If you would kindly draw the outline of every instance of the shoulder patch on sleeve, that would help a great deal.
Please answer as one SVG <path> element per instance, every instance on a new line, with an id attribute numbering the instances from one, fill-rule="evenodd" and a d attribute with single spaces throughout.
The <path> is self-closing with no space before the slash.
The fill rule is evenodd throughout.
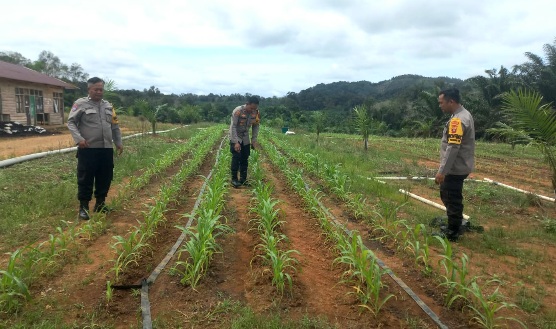
<path id="1" fill-rule="evenodd" d="M 448 130 L 448 143 L 451 144 L 461 144 L 463 135 L 463 130 L 460 118 L 452 118 L 449 123 Z"/>
<path id="2" fill-rule="evenodd" d="M 113 107 L 112 110 L 112 124 L 119 124 L 119 121 L 117 116 L 116 111 Z"/>

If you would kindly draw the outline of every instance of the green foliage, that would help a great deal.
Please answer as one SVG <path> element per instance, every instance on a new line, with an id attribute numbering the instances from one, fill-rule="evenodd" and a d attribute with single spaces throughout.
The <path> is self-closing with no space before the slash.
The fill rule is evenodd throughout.
<path id="1" fill-rule="evenodd" d="M 556 114 L 551 108 L 551 104 L 547 104 L 541 105 L 542 101 L 542 96 L 536 92 L 519 90 L 518 92 L 511 91 L 503 96 L 504 104 L 503 108 L 511 118 L 510 126 L 531 139 L 533 145 L 541 151 L 550 167 L 552 174 L 551 180 L 554 191 L 556 194 Z"/>

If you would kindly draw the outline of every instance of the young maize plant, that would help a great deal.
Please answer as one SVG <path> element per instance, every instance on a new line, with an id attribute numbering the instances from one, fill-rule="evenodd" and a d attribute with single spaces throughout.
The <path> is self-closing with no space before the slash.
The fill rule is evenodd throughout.
<path id="1" fill-rule="evenodd" d="M 371 311 L 376 318 L 383 305 L 391 298 L 396 296 L 392 294 L 388 294 L 385 298 L 381 298 L 380 293 L 385 286 L 381 279 L 383 275 L 388 271 L 381 269 L 373 252 L 364 246 L 361 236 L 356 232 L 352 232 L 351 239 L 344 235 L 337 235 L 337 248 L 342 256 L 336 258 L 335 263 L 342 263 L 348 266 L 348 270 L 343 273 L 343 280 L 354 284 L 355 294 L 362 303 L 359 306 Z"/>
<path id="2" fill-rule="evenodd" d="M 513 317 L 497 316 L 498 312 L 504 309 L 517 307 L 516 305 L 503 301 L 504 297 L 499 291 L 499 286 L 490 294 L 486 294 L 483 292 L 485 287 L 494 283 L 498 284 L 500 280 L 492 279 L 485 283 L 483 287 L 478 284 L 476 279 L 472 281 L 469 287 L 465 287 L 466 296 L 464 295 L 458 295 L 454 298 L 462 298 L 471 303 L 465 306 L 472 310 L 475 315 L 472 319 L 480 326 L 487 329 L 491 329 L 503 327 L 507 327 L 507 322 L 511 321 L 515 322 L 524 328 L 528 327 L 519 320 Z"/>
<path id="3" fill-rule="evenodd" d="M 129 265 L 134 264 L 138 265 L 138 260 L 140 259 L 142 250 L 150 247 L 148 243 L 144 242 L 144 237 L 139 228 L 135 227 L 135 230 L 130 233 L 127 238 L 120 236 L 112 236 L 116 241 L 111 247 L 118 256 L 114 261 L 114 265 L 111 269 L 115 274 L 115 280 L 118 281 L 121 274 L 126 270 Z"/>
<path id="4" fill-rule="evenodd" d="M 0 270 L 0 311 L 8 313 L 18 311 L 26 300 L 30 299 L 30 296 L 28 288 L 23 279 L 27 276 L 20 268 L 17 267 L 17 263 L 22 254 L 22 250 L 19 249 L 10 254 L 10 258 L 6 270 Z"/>

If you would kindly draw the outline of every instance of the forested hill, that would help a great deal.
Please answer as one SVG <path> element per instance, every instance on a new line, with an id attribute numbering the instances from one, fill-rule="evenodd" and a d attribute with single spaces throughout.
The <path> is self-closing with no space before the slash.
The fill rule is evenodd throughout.
<path id="1" fill-rule="evenodd" d="M 445 77 L 425 77 L 418 75 L 407 74 L 394 77 L 390 79 L 375 83 L 367 81 L 349 82 L 343 81 L 326 84 L 322 83 L 310 88 L 300 91 L 296 96 L 300 109 L 312 111 L 326 109 L 351 108 L 354 106 L 362 104 L 371 98 L 375 101 L 382 101 L 395 98 L 404 97 L 413 98 L 413 93 L 417 93 L 423 90 L 433 90 L 437 86 L 439 87 L 449 85 L 459 86 L 464 80 Z"/>

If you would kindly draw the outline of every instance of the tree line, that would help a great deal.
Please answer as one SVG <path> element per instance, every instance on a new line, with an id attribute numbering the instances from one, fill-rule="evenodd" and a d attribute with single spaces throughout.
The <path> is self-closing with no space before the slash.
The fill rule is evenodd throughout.
<path id="1" fill-rule="evenodd" d="M 376 83 L 366 81 L 350 82 L 343 81 L 319 85 L 297 92 L 290 92 L 282 97 L 261 97 L 261 117 L 267 125 L 319 132 L 358 133 L 358 122 L 364 118 L 369 125 L 369 133 L 393 136 L 422 137 L 436 137 L 440 135 L 446 118 L 437 105 L 438 91 L 448 87 L 455 87 L 461 90 L 464 106 L 471 111 L 475 119 L 477 137 L 488 140 L 502 138 L 495 130 L 510 122 L 503 108 L 503 96 L 511 91 L 526 90 L 537 92 L 542 98 L 542 104 L 554 103 L 556 99 L 556 38 L 553 43 L 543 45 L 544 54 L 525 53 L 527 61 L 509 68 L 503 66 L 485 70 L 485 75 L 475 76 L 464 80 L 447 77 L 429 77 L 407 74 Z M 153 85 L 140 91 L 118 89 L 115 81 L 107 80 L 106 98 L 114 104 L 118 110 L 134 116 L 143 116 L 153 123 L 153 130 L 156 122 L 191 123 L 203 121 L 214 122 L 228 122 L 232 109 L 243 103 L 251 94 L 234 94 L 226 95 L 216 94 L 200 95 L 188 93 L 166 95 Z M 49 51 L 42 51 L 34 62 L 15 52 L 0 52 L 0 60 L 22 65 L 73 84 L 79 89 L 67 92 L 65 98 L 65 107 L 69 109 L 75 99 L 86 95 L 86 80 L 90 77 L 79 64 L 63 64 L 58 57 Z"/>

